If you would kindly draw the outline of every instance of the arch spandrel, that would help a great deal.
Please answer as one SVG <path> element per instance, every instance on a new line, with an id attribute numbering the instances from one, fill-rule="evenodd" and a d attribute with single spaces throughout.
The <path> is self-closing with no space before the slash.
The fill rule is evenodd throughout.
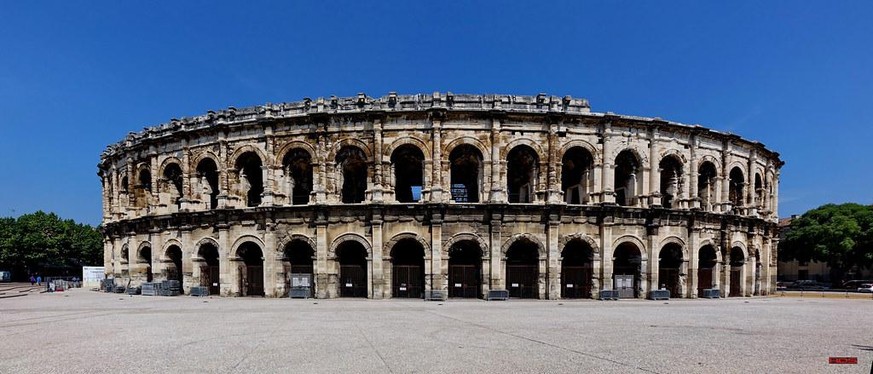
<path id="1" fill-rule="evenodd" d="M 596 239 L 586 234 L 580 233 L 574 233 L 572 234 L 563 235 L 559 237 L 559 251 L 561 251 L 572 241 L 576 240 L 580 240 L 584 242 L 590 246 L 595 259 L 601 258 L 601 251 Z"/>
<path id="2" fill-rule="evenodd" d="M 519 146 L 526 146 L 531 148 L 537 156 L 539 160 L 548 160 L 548 152 L 542 148 L 542 147 L 538 142 L 533 139 L 529 138 L 517 138 L 512 140 L 502 147 L 501 146 L 500 155 L 501 160 L 506 160 L 510 152 L 514 149 Z"/>
<path id="3" fill-rule="evenodd" d="M 431 258 L 431 251 L 429 243 L 419 234 L 412 232 L 403 232 L 395 235 L 383 245 L 382 254 L 383 258 L 391 258 L 391 252 L 397 243 L 406 239 L 413 240 L 420 244 L 424 250 L 424 255 L 425 259 Z"/>
<path id="4" fill-rule="evenodd" d="M 432 161 L 432 152 L 428 144 L 428 142 L 413 136 L 406 136 L 395 140 L 387 146 L 383 148 L 383 157 L 390 160 L 394 152 L 399 148 L 405 145 L 410 145 L 416 147 L 422 152 L 425 161 Z"/>
<path id="5" fill-rule="evenodd" d="M 641 259 L 644 261 L 648 259 L 648 249 L 645 245 L 643 241 L 638 237 L 633 235 L 624 235 L 614 240 L 611 249 L 612 252 L 622 244 L 625 243 L 630 243 L 635 245 L 639 251 Z"/>
<path id="6" fill-rule="evenodd" d="M 572 148 L 579 147 L 586 150 L 591 155 L 593 163 L 596 165 L 602 163 L 602 153 L 594 146 L 589 142 L 585 140 L 581 139 L 573 139 L 567 141 L 562 144 L 558 151 L 557 156 L 557 160 L 563 160 L 564 157 Z"/>
<path id="7" fill-rule="evenodd" d="M 290 243 L 294 241 L 299 241 L 307 243 L 313 251 L 317 250 L 316 241 L 310 237 L 306 235 L 302 234 L 296 234 L 287 233 L 279 238 L 276 243 L 275 253 L 282 254 Z"/>
<path id="8" fill-rule="evenodd" d="M 237 161 L 244 153 L 252 152 L 257 155 L 260 159 L 262 165 L 267 165 L 271 163 L 269 159 L 266 156 L 266 152 L 258 146 L 251 144 L 244 144 L 235 148 L 230 157 L 226 160 L 227 162 L 228 168 L 234 169 Z"/>
<path id="9" fill-rule="evenodd" d="M 283 160 L 288 153 L 296 149 L 301 149 L 309 154 L 311 163 L 315 164 L 319 162 L 315 148 L 308 143 L 300 140 L 293 140 L 282 143 L 282 145 L 275 154 L 275 158 L 264 164 L 276 168 L 281 168 L 283 165 Z"/>
<path id="10" fill-rule="evenodd" d="M 348 241 L 352 241 L 360 243 L 365 249 L 368 257 L 372 257 L 372 246 L 368 240 L 360 234 L 348 232 L 340 235 L 333 239 L 331 243 L 327 254 L 333 258 L 337 257 L 336 251 L 339 246 L 344 242 Z"/>
<path id="11" fill-rule="evenodd" d="M 160 164 L 158 172 L 160 177 L 164 177 L 163 176 L 167 167 L 172 164 L 177 164 L 182 171 L 183 174 L 188 174 L 189 170 L 185 164 L 181 160 L 174 156 L 172 156 L 164 159 Z"/>
<path id="12" fill-rule="evenodd" d="M 262 253 L 266 253 L 268 250 L 264 243 L 262 239 L 254 235 L 249 234 L 245 234 L 238 237 L 232 244 L 230 253 L 233 255 L 232 260 L 240 257 L 238 252 L 241 245 L 247 242 L 252 242 L 260 247 Z"/>
<path id="13" fill-rule="evenodd" d="M 487 244 L 483 238 L 473 233 L 457 233 L 443 243 L 441 251 L 441 256 L 448 258 L 450 249 L 456 244 L 463 241 L 470 241 L 478 244 L 480 249 L 482 258 L 486 259 L 490 258 L 490 251 Z"/>
<path id="14" fill-rule="evenodd" d="M 491 153 L 489 148 L 479 140 L 471 136 L 460 136 L 447 144 L 443 149 L 443 153 L 445 156 L 444 162 L 449 162 L 449 157 L 454 149 L 462 145 L 470 145 L 477 149 L 482 157 L 483 162 L 491 162 Z"/>
<path id="15" fill-rule="evenodd" d="M 541 258 L 547 257 L 547 252 L 546 248 L 540 239 L 536 236 L 532 234 L 528 233 L 518 233 L 520 234 L 515 234 L 506 240 L 504 242 L 501 248 L 501 257 L 505 258 L 508 250 L 511 246 L 517 242 L 522 241 L 529 241 L 537 246 L 538 253 Z"/>
<path id="16" fill-rule="evenodd" d="M 372 162 L 374 159 L 372 150 L 367 142 L 356 138 L 341 138 L 333 143 L 330 147 L 330 151 L 326 160 L 328 162 L 335 162 L 337 155 L 343 147 L 349 146 L 359 148 L 363 152 L 367 162 Z"/>

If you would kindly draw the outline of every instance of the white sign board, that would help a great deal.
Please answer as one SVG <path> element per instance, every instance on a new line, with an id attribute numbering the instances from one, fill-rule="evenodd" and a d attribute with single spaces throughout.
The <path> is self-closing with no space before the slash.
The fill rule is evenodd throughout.
<path id="1" fill-rule="evenodd" d="M 82 271 L 82 277 L 83 287 L 88 288 L 100 287 L 100 283 L 105 277 L 105 267 L 101 266 L 83 266 Z"/>

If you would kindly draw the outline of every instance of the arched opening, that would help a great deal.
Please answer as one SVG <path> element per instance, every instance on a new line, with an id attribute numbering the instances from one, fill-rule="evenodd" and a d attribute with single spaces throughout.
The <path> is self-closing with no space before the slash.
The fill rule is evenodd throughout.
<path id="1" fill-rule="evenodd" d="M 219 194 L 219 175 L 217 166 L 213 159 L 206 158 L 199 162 L 196 169 L 198 180 L 198 192 L 200 195 L 200 200 L 208 203 L 209 209 L 214 209 L 218 207 L 217 197 Z"/>
<path id="2" fill-rule="evenodd" d="M 682 297 L 682 276 L 681 269 L 683 262 L 683 257 L 682 248 L 679 244 L 673 243 L 668 243 L 661 249 L 659 257 L 659 278 L 660 288 L 670 291 L 670 297 L 677 298 Z"/>
<path id="3" fill-rule="evenodd" d="M 243 264 L 240 268 L 240 285 L 239 289 L 243 296 L 264 296 L 264 284 L 263 253 L 260 247 L 256 243 L 250 242 L 245 242 L 238 247 L 236 255 L 242 259 Z"/>
<path id="4" fill-rule="evenodd" d="M 531 203 L 535 201 L 538 175 L 539 158 L 536 153 L 531 147 L 524 145 L 519 145 L 510 150 L 507 156 L 507 179 L 508 201 L 511 203 Z"/>
<path id="5" fill-rule="evenodd" d="M 198 254 L 203 260 L 200 271 L 200 285 L 209 288 L 209 295 L 220 295 L 220 264 L 218 247 L 211 243 L 206 243 L 201 245 Z"/>
<path id="6" fill-rule="evenodd" d="M 283 158 L 284 185 L 285 193 L 292 205 L 304 205 L 309 203 L 310 197 L 313 187 L 313 170 L 310 153 L 302 149 L 297 148 L 289 151 Z"/>
<path id="7" fill-rule="evenodd" d="M 179 283 L 179 290 L 182 291 L 183 274 L 182 255 L 182 251 L 180 247 L 176 245 L 172 245 L 167 250 L 165 254 L 166 258 L 170 261 L 167 264 L 167 270 L 166 279 L 180 282 Z"/>
<path id="8" fill-rule="evenodd" d="M 120 255 L 119 262 L 123 264 L 128 264 L 129 262 L 129 250 L 127 244 L 123 245 L 120 251 Z"/>
<path id="9" fill-rule="evenodd" d="M 344 146 L 337 154 L 336 158 L 338 183 L 340 189 L 342 203 L 360 203 L 364 201 L 367 187 L 367 161 L 364 152 L 359 148 L 352 146 Z"/>
<path id="10" fill-rule="evenodd" d="M 421 198 L 421 193 L 423 186 L 424 155 L 418 147 L 408 144 L 399 147 L 392 153 L 391 162 L 394 179 L 394 183 L 395 199 L 399 202 L 418 202 Z"/>
<path id="11" fill-rule="evenodd" d="M 561 253 L 561 297 L 566 299 L 581 298 L 592 298 L 593 261 L 593 250 L 590 244 L 580 239 L 575 239 L 568 242 Z"/>
<path id="12" fill-rule="evenodd" d="M 705 161 L 700 165 L 697 185 L 698 195 L 701 201 L 701 208 L 705 211 L 712 211 L 715 203 L 716 205 L 716 190 L 717 186 L 716 182 L 717 174 L 717 170 L 714 164 L 708 161 Z"/>
<path id="13" fill-rule="evenodd" d="M 340 282 L 340 297 L 367 297 L 367 253 L 366 248 L 360 243 L 352 240 L 341 243 L 337 248 L 337 255 L 340 266 L 339 278 Z"/>
<path id="14" fill-rule="evenodd" d="M 250 207 L 254 207 L 261 204 L 262 195 L 264 191 L 263 178 L 262 161 L 258 155 L 254 152 L 245 152 L 237 158 L 235 166 L 237 173 L 237 187 L 239 196 L 245 200 L 245 206 Z"/>
<path id="15" fill-rule="evenodd" d="M 407 238 L 399 241 L 394 245 L 391 251 L 392 275 L 392 296 L 396 298 L 423 298 L 424 294 L 424 248 L 421 243 L 411 238 Z"/>
<path id="16" fill-rule="evenodd" d="M 677 200 L 682 192 L 683 182 L 682 177 L 683 173 L 682 168 L 682 164 L 675 156 L 667 156 L 662 159 L 659 164 L 660 174 L 660 183 L 661 205 L 665 208 L 671 209 L 676 207 Z"/>
<path id="17" fill-rule="evenodd" d="M 743 296 L 741 286 L 743 282 L 742 278 L 743 274 L 742 270 L 745 263 L 745 257 L 741 248 L 737 247 L 733 247 L 730 252 L 730 284 L 729 297 L 736 297 Z"/>
<path id="18" fill-rule="evenodd" d="M 129 193 L 129 180 L 127 176 L 126 175 L 121 178 L 121 183 L 120 187 L 121 193 L 125 195 Z"/>
<path id="19" fill-rule="evenodd" d="M 742 171 L 739 167 L 735 167 L 730 171 L 729 178 L 729 200 L 733 205 L 735 207 L 743 206 L 743 192 L 745 183 L 744 176 Z"/>
<path id="20" fill-rule="evenodd" d="M 137 262 L 141 264 L 145 264 L 145 268 L 146 282 L 153 282 L 152 261 L 151 247 L 146 246 L 141 248 L 139 252 Z"/>
<path id="21" fill-rule="evenodd" d="M 460 298 L 475 298 L 480 297 L 481 293 L 482 274 L 482 252 L 477 242 L 470 240 L 463 240 L 455 243 L 449 248 L 449 296 Z"/>
<path id="22" fill-rule="evenodd" d="M 152 193 L 152 182 L 151 173 L 148 168 L 144 168 L 139 171 L 136 187 L 135 185 L 135 206 L 139 208 L 144 208 L 148 206 L 151 193 Z"/>
<path id="23" fill-rule="evenodd" d="M 451 192 L 452 200 L 461 203 L 470 202 L 474 203 L 480 201 L 480 187 L 482 182 L 483 160 L 481 152 L 474 146 L 463 144 L 454 148 L 450 154 Z"/>
<path id="24" fill-rule="evenodd" d="M 175 163 L 171 163 L 164 168 L 163 177 L 164 192 L 169 195 L 170 203 L 176 205 L 177 207 L 181 207 L 181 203 L 180 201 L 183 196 L 183 176 L 181 167 Z"/>
<path id="25" fill-rule="evenodd" d="M 314 262 L 315 252 L 311 245 L 304 240 L 296 239 L 286 244 L 283 252 L 286 270 L 286 290 L 290 291 L 292 287 L 299 288 L 308 288 L 309 292 L 308 297 L 312 297 L 314 289 Z M 306 282 L 307 275 L 309 280 Z"/>
<path id="26" fill-rule="evenodd" d="M 763 204 L 764 188 L 762 179 L 760 174 L 756 173 L 755 175 L 754 188 L 754 206 L 759 208 L 763 208 Z"/>
<path id="27" fill-rule="evenodd" d="M 538 298 L 539 294 L 538 280 L 539 276 L 539 248 L 537 244 L 527 239 L 521 239 L 514 242 L 509 248 L 506 253 L 506 279 L 510 297 L 521 298 Z"/>
<path id="28" fill-rule="evenodd" d="M 641 251 L 635 244 L 628 242 L 624 242 L 617 247 L 614 253 L 613 264 L 614 289 L 618 291 L 621 298 L 631 298 L 640 297 L 639 293 L 641 288 Z"/>
<path id="29" fill-rule="evenodd" d="M 697 287 L 698 297 L 704 297 L 704 290 L 709 289 L 716 288 L 715 279 L 717 279 L 717 274 L 715 274 L 717 261 L 717 256 L 715 248 L 711 245 L 707 245 L 700 248 L 698 256 Z"/>
<path id="30" fill-rule="evenodd" d="M 631 206 L 636 205 L 637 187 L 637 176 L 639 172 L 640 162 L 631 150 L 625 150 L 618 154 L 615 161 L 614 180 L 615 199 L 617 204 L 623 206 Z"/>
<path id="31" fill-rule="evenodd" d="M 564 155 L 562 159 L 562 167 L 561 176 L 562 190 L 565 194 L 565 202 L 568 204 L 584 204 L 589 202 L 589 196 L 593 182 L 593 158 L 588 150 L 582 147 L 571 147 Z"/>

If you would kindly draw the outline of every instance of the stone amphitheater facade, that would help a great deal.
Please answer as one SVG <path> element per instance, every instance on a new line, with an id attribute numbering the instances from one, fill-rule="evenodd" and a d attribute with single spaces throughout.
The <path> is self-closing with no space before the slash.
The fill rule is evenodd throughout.
<path id="1" fill-rule="evenodd" d="M 186 292 L 198 285 L 225 296 L 288 296 L 292 274 L 309 274 L 312 296 L 320 298 L 351 297 L 383 298 L 436 296 L 484 298 L 490 291 L 507 290 L 512 297 L 551 299 L 596 297 L 599 290 L 620 290 L 622 297 L 643 297 L 653 289 L 670 289 L 672 297 L 694 298 L 712 287 L 729 296 L 767 295 L 776 288 L 779 155 L 760 144 L 729 133 L 652 118 L 592 112 L 587 99 L 547 96 L 430 94 L 408 95 L 389 94 L 383 97 L 330 98 L 217 111 L 144 129 L 105 149 L 98 167 L 103 187 L 103 222 L 106 272 L 120 283 L 178 279 Z"/>

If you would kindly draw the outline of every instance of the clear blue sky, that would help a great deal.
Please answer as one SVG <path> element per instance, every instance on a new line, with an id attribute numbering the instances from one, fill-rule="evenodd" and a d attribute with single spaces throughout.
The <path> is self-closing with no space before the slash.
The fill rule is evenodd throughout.
<path id="1" fill-rule="evenodd" d="M 781 216 L 800 213 L 827 202 L 873 202 L 873 1 L 700 2 L 672 3 L 653 2 L 460 2 L 452 7 L 441 2 L 310 2 L 294 5 L 289 2 L 76 2 L 9 1 L 0 3 L 0 216 L 15 216 L 41 209 L 91 224 L 100 222 L 100 184 L 95 169 L 102 149 L 129 133 L 173 118 L 202 114 L 208 110 L 335 95 L 444 92 L 572 95 L 589 99 L 594 111 L 658 117 L 734 133 L 761 142 L 780 153 L 786 162 L 780 181 Z"/>

